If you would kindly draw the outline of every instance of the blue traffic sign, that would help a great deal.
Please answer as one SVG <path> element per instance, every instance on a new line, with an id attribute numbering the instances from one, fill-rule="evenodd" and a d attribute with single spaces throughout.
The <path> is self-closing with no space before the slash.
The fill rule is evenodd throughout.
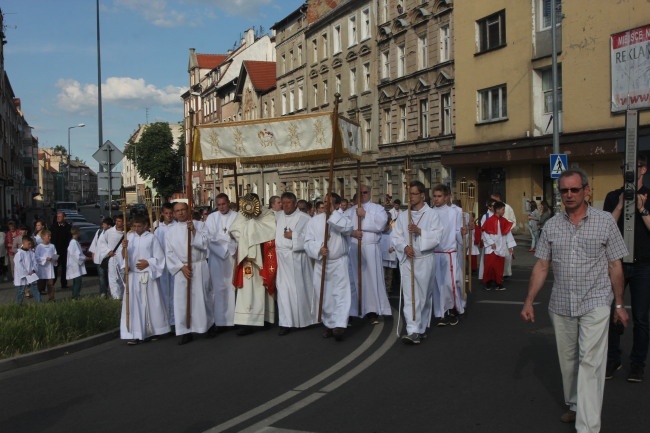
<path id="1" fill-rule="evenodd" d="M 550 176 L 553 180 L 559 178 L 562 172 L 568 170 L 568 158 L 566 154 L 550 154 Z"/>

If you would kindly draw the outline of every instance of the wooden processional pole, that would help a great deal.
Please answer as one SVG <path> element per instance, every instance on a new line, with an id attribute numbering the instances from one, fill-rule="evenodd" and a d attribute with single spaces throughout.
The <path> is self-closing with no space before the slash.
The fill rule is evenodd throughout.
<path id="1" fill-rule="evenodd" d="M 125 302 L 126 324 L 127 331 L 130 332 L 130 297 L 129 274 L 129 270 L 128 247 L 122 251 L 125 264 L 125 273 L 124 277 L 125 289 L 125 296 L 124 300 Z M 123 185 L 120 190 L 121 201 L 122 215 L 123 225 L 124 239 L 127 239 L 128 231 L 127 227 L 126 206 L 126 191 Z"/>
<path id="2" fill-rule="evenodd" d="M 327 196 L 326 195 L 328 201 L 325 211 L 325 225 L 323 247 L 327 248 L 329 236 L 329 226 L 327 222 L 331 214 L 331 208 L 333 199 L 332 196 L 332 190 L 334 167 L 335 143 L 333 137 L 332 142 L 332 146 L 330 154 L 329 177 Z M 320 294 L 318 312 L 318 322 L 321 322 L 322 314 L 322 308 L 326 273 L 327 255 L 322 258 L 322 264 L 320 288 Z M 335 92 L 334 110 L 333 117 L 334 125 L 332 127 L 337 128 L 338 116 L 338 109 L 340 94 Z"/>
<path id="3" fill-rule="evenodd" d="M 189 114 L 189 141 L 186 147 L 186 192 L 187 202 L 188 222 L 192 222 L 192 205 L 193 201 L 192 180 L 192 169 L 193 163 L 192 159 L 193 155 L 194 125 L 194 117 L 195 113 L 193 109 L 190 109 Z M 186 327 L 191 329 L 191 289 L 192 277 L 190 276 L 187 280 L 186 318 Z M 192 267 L 192 249 L 191 245 L 192 233 L 188 223 L 187 242 L 187 265 L 191 273 Z"/>
<path id="4" fill-rule="evenodd" d="M 412 224 L 410 196 L 411 168 L 410 161 L 407 157 L 405 161 L 406 193 L 408 225 Z M 414 264 L 414 257 L 410 257 L 410 278 L 411 288 L 412 318 L 414 321 L 416 317 L 415 296 L 415 287 Z M 413 241 L 413 234 L 409 229 L 409 244 L 414 254 Z"/>
<path id="5" fill-rule="evenodd" d="M 154 231 L 153 221 L 154 221 L 153 211 L 152 194 L 151 188 L 147 187 L 145 189 L 145 204 L 146 206 L 150 224 L 150 232 L 153 233 Z"/>

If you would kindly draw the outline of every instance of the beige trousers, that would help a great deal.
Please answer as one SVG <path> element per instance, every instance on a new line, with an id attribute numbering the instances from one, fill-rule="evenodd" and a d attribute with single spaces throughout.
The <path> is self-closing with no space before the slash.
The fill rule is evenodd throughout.
<path id="1" fill-rule="evenodd" d="M 577 433 L 596 433 L 600 431 L 602 405 L 605 381 L 608 329 L 610 314 L 610 307 L 599 307 L 580 317 L 569 317 L 550 313 L 555 332 L 559 360 L 562 376 L 565 401 L 571 410 L 576 411 L 576 421 L 575 425 Z"/>

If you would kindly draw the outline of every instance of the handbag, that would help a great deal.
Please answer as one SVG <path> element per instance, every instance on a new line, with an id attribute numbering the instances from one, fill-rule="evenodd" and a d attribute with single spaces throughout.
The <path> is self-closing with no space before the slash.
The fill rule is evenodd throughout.
<path id="1" fill-rule="evenodd" d="M 108 264 L 111 257 L 112 256 L 107 255 L 102 261 L 100 264 L 100 267 L 105 270 L 108 270 Z M 124 240 L 124 234 L 111 252 L 115 253 L 117 249 L 122 242 L 123 238 Z"/>

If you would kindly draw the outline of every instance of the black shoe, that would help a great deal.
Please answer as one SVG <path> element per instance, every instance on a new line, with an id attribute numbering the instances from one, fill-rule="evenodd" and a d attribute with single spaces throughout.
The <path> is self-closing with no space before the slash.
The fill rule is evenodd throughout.
<path id="1" fill-rule="evenodd" d="M 443 327 L 448 325 L 449 323 L 449 318 L 446 314 L 444 317 L 438 319 L 438 321 L 436 324 L 437 327 Z"/>
<path id="2" fill-rule="evenodd" d="M 237 335 L 240 336 L 244 336 L 249 335 L 255 332 L 253 328 L 249 326 L 243 326 L 237 331 Z"/>
<path id="3" fill-rule="evenodd" d="M 612 379 L 614 376 L 615 372 L 621 369 L 621 362 L 616 360 L 608 360 L 606 366 L 606 372 L 605 379 Z"/>
<path id="4" fill-rule="evenodd" d="M 344 336 L 345 328 L 337 327 L 333 329 L 332 333 L 336 341 L 342 341 Z"/>
<path id="5" fill-rule="evenodd" d="M 331 337 L 333 336 L 333 332 L 332 329 L 326 328 L 324 332 L 323 330 L 322 337 L 326 339 Z"/>
<path id="6" fill-rule="evenodd" d="M 181 336 L 178 343 L 179 345 L 183 345 L 193 341 L 193 337 L 191 333 L 189 333 Z"/>
<path id="7" fill-rule="evenodd" d="M 501 284 L 497 285 L 497 286 L 495 290 L 498 291 L 504 291 L 507 289 Z"/>
<path id="8" fill-rule="evenodd" d="M 291 328 L 289 327 L 280 327 L 280 331 L 278 333 L 279 336 L 284 336 L 290 333 L 291 332 Z"/>
<path id="9" fill-rule="evenodd" d="M 373 325 L 379 324 L 379 322 L 378 315 L 375 313 L 368 313 L 366 316 L 370 324 Z"/>
<path id="10" fill-rule="evenodd" d="M 130 346 L 137 345 L 141 342 L 141 341 L 137 339 L 133 339 L 128 341 L 127 340 L 127 345 L 132 345 Z"/>
<path id="11" fill-rule="evenodd" d="M 208 330 L 206 333 L 206 337 L 209 338 L 213 338 L 217 336 L 218 334 L 218 330 L 216 326 L 214 325 L 212 325 Z"/>
<path id="12" fill-rule="evenodd" d="M 640 383 L 643 381 L 644 375 L 644 367 L 638 364 L 633 364 L 630 366 L 630 370 L 628 374 L 627 381 L 631 383 Z"/>

